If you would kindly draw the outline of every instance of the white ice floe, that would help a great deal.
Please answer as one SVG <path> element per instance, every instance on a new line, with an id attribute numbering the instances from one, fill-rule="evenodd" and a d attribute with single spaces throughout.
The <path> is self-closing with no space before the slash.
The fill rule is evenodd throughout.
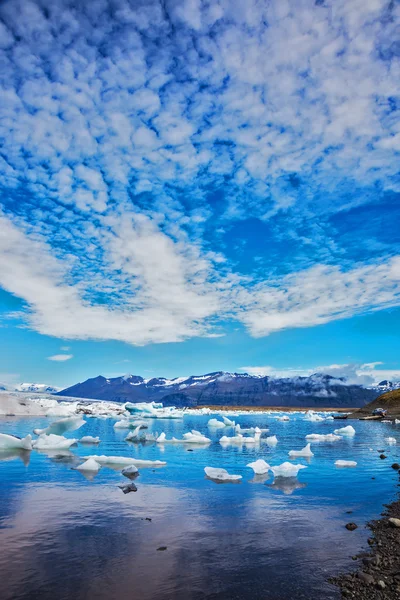
<path id="1" fill-rule="evenodd" d="M 34 440 L 32 444 L 35 449 L 40 450 L 68 449 L 78 441 L 75 439 L 69 439 L 62 436 L 57 435 L 53 434 L 41 434 L 37 440 Z"/>
<path id="2" fill-rule="evenodd" d="M 311 410 L 312 411 L 307 411 L 306 416 L 305 414 L 304 420 L 310 421 L 313 422 L 320 422 L 325 421 L 325 418 L 323 417 Z"/>
<path id="3" fill-rule="evenodd" d="M 333 421 L 334 419 L 334 417 L 330 415 L 326 417 L 325 420 Z"/>
<path id="4" fill-rule="evenodd" d="M 254 437 L 250 436 L 243 436 L 242 434 L 238 434 L 234 436 L 222 436 L 219 441 L 221 445 L 230 445 L 253 444 L 259 444 L 261 436 L 261 431 L 259 430 L 255 432 Z"/>
<path id="5" fill-rule="evenodd" d="M 252 427 L 248 428 L 241 428 L 240 424 L 235 425 L 235 432 L 238 433 L 242 434 L 247 433 L 265 433 L 269 431 L 269 429 L 267 428 Z"/>
<path id="6" fill-rule="evenodd" d="M 340 467 L 355 467 L 357 466 L 357 462 L 354 461 L 338 460 L 336 461 L 335 462 L 335 466 Z"/>
<path id="7" fill-rule="evenodd" d="M 331 433 L 329 434 L 309 434 L 305 436 L 306 440 L 313 442 L 332 442 L 337 441 L 342 439 L 342 437 Z"/>
<path id="8" fill-rule="evenodd" d="M 271 466 L 262 459 L 259 459 L 246 465 L 248 467 L 252 469 L 256 475 L 262 475 L 267 473 Z"/>
<path id="9" fill-rule="evenodd" d="M 395 419 L 394 422 L 396 425 L 399 424 L 400 424 L 400 419 Z"/>
<path id="10" fill-rule="evenodd" d="M 266 438 L 266 442 L 269 446 L 273 446 L 277 445 L 278 441 L 278 439 L 275 434 L 274 436 L 270 436 Z"/>
<path id="11" fill-rule="evenodd" d="M 235 421 L 231 420 L 228 418 L 224 416 L 223 417 L 223 421 L 226 426 L 229 426 L 234 427 L 235 425 Z"/>
<path id="12" fill-rule="evenodd" d="M 208 427 L 217 429 L 221 429 L 226 427 L 225 423 L 220 421 L 217 420 L 219 419 L 213 418 L 208 421 Z"/>
<path id="13" fill-rule="evenodd" d="M 131 428 L 131 423 L 129 420 L 125 419 L 118 421 L 112 426 L 116 429 L 127 429 Z"/>
<path id="14" fill-rule="evenodd" d="M 283 462 L 280 466 L 270 467 L 270 469 L 273 473 L 275 477 L 296 477 L 299 471 L 308 467 L 298 464 L 297 465 L 287 462 Z"/>
<path id="15" fill-rule="evenodd" d="M 294 450 L 289 451 L 289 456 L 292 457 L 311 457 L 315 455 L 312 452 L 310 447 L 310 443 L 308 443 L 304 448 L 298 451 Z"/>
<path id="16" fill-rule="evenodd" d="M 89 472 L 98 472 L 101 466 L 101 465 L 92 458 L 88 458 L 85 462 L 80 465 L 76 467 L 77 470 Z"/>
<path id="17" fill-rule="evenodd" d="M 99 437 L 87 436 L 83 436 L 79 441 L 80 443 L 85 444 L 98 444 L 100 443 L 100 439 Z"/>
<path id="18" fill-rule="evenodd" d="M 52 434 L 57 435 L 61 435 L 68 431 L 74 431 L 78 429 L 87 422 L 80 416 L 72 416 L 54 422 L 50 424 L 47 428 L 41 429 L 34 429 L 34 434 L 39 435 L 45 434 L 48 435 Z"/>
<path id="19" fill-rule="evenodd" d="M 167 439 L 165 433 L 161 433 L 156 440 L 157 443 L 164 444 L 168 443 L 173 444 L 210 444 L 211 440 L 199 432 L 199 431 L 193 430 L 190 432 L 183 434 L 183 439 L 178 439 L 174 437 L 171 439 Z"/>
<path id="20" fill-rule="evenodd" d="M 354 436 L 356 432 L 354 428 L 350 425 L 339 429 L 335 429 L 334 431 L 334 435 L 335 434 L 350 436 Z"/>
<path id="21" fill-rule="evenodd" d="M 385 440 L 388 444 L 393 445 L 395 445 L 397 442 L 396 438 L 392 437 L 388 437 L 386 438 L 385 439 Z"/>
<path id="22" fill-rule="evenodd" d="M 167 464 L 165 461 L 155 460 L 154 461 L 150 460 L 138 459 L 133 457 L 119 456 L 93 455 L 88 458 L 93 458 L 97 462 L 102 465 L 130 465 L 132 464 L 138 466 L 162 466 Z"/>
<path id="23" fill-rule="evenodd" d="M 229 474 L 228 471 L 222 468 L 205 467 L 204 471 L 209 479 L 212 479 L 216 481 L 238 481 L 242 479 L 242 475 L 237 475 Z"/>
<path id="24" fill-rule="evenodd" d="M 27 435 L 26 437 L 22 438 L 8 434 L 0 433 L 0 450 L 9 450 L 13 449 L 28 450 L 32 450 L 32 439 L 31 435 Z"/>
<path id="25" fill-rule="evenodd" d="M 276 417 L 277 420 L 283 422 L 290 421 L 290 420 L 289 416 L 285 415 L 281 416 Z"/>
<path id="26" fill-rule="evenodd" d="M 184 415 L 184 411 L 176 409 L 176 407 L 163 407 L 163 403 L 157 403 L 153 402 L 147 403 L 133 403 L 127 402 L 123 407 L 131 414 L 139 415 L 143 418 L 151 418 L 174 419 L 181 419 Z"/>

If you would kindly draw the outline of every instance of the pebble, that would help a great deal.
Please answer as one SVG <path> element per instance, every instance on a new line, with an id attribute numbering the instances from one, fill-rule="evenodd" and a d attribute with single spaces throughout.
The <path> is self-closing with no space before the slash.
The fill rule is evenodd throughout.
<path id="1" fill-rule="evenodd" d="M 398 463 L 394 463 L 391 465 L 392 469 L 397 470 L 397 471 L 400 470 L 400 465 Z"/>
<path id="2" fill-rule="evenodd" d="M 361 571 L 357 573 L 357 575 L 359 579 L 368 584 L 373 584 L 374 582 L 374 578 L 370 575 Z"/>
<path id="3" fill-rule="evenodd" d="M 352 531 L 358 528 L 358 526 L 354 523 L 347 523 L 345 526 L 347 530 Z"/>
<path id="4" fill-rule="evenodd" d="M 377 583 L 377 587 L 379 587 L 381 589 L 385 589 L 386 587 L 386 585 L 383 580 L 379 580 Z"/>
<path id="5" fill-rule="evenodd" d="M 157 551 L 163 551 L 167 550 L 167 546 L 162 546 L 158 548 L 157 547 Z"/>
<path id="6" fill-rule="evenodd" d="M 398 528 L 400 528 L 400 519 L 394 518 L 389 518 L 389 521 L 392 526 Z"/>
<path id="7" fill-rule="evenodd" d="M 380 454 L 380 459 L 385 459 L 388 457 L 386 455 L 382 454 Z"/>

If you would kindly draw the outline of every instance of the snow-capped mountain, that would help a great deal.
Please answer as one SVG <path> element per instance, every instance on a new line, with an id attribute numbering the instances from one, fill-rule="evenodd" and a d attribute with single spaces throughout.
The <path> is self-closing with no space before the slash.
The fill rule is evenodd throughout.
<path id="1" fill-rule="evenodd" d="M 374 387 L 382 393 L 387 391 L 391 391 L 396 389 L 400 389 L 400 381 L 393 382 L 388 380 L 384 380 L 380 382 Z"/>
<path id="2" fill-rule="evenodd" d="M 134 375 L 111 378 L 100 376 L 88 380 L 61 391 L 59 395 L 123 402 L 162 401 L 165 405 L 188 406 L 208 405 L 247 406 L 277 406 L 338 407 L 342 406 L 359 407 L 374 399 L 378 394 L 377 390 L 367 389 L 357 385 L 347 385 L 344 379 L 335 378 L 329 375 L 317 373 L 308 377 L 277 378 L 265 376 L 250 375 L 246 373 L 230 373 L 220 371 L 201 375 L 169 379 L 162 377 L 147 379 Z"/>
<path id="3" fill-rule="evenodd" d="M 56 394 L 60 388 L 53 387 L 46 384 L 28 383 L 20 383 L 15 389 L 15 391 L 24 392 L 37 393 L 41 393 Z"/>

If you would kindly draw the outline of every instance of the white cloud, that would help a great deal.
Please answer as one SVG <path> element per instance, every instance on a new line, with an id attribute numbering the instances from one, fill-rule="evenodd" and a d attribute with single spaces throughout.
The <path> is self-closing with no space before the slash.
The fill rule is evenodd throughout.
<path id="1" fill-rule="evenodd" d="M 73 358 L 73 355 L 71 354 L 58 354 L 56 355 L 55 355 L 47 357 L 48 359 L 49 360 L 58 362 L 62 362 L 67 361 Z"/>

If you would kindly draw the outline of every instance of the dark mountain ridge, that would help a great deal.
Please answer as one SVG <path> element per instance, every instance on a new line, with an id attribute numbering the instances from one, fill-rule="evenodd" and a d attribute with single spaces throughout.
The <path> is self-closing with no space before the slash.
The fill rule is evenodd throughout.
<path id="1" fill-rule="evenodd" d="M 345 379 L 318 373 L 305 377 L 277 378 L 266 376 L 257 376 L 244 373 L 228 373 L 220 371 L 198 376 L 182 377 L 170 380 L 163 377 L 148 379 L 133 375 L 111 378 L 100 376 L 82 382 L 61 391 L 57 395 L 121 402 L 139 402 L 162 401 L 164 405 L 187 406 L 216 405 L 245 406 L 327 407 L 337 408 L 350 407 L 361 407 L 375 399 L 378 394 L 377 390 L 364 388 L 358 385 L 347 385 Z"/>

